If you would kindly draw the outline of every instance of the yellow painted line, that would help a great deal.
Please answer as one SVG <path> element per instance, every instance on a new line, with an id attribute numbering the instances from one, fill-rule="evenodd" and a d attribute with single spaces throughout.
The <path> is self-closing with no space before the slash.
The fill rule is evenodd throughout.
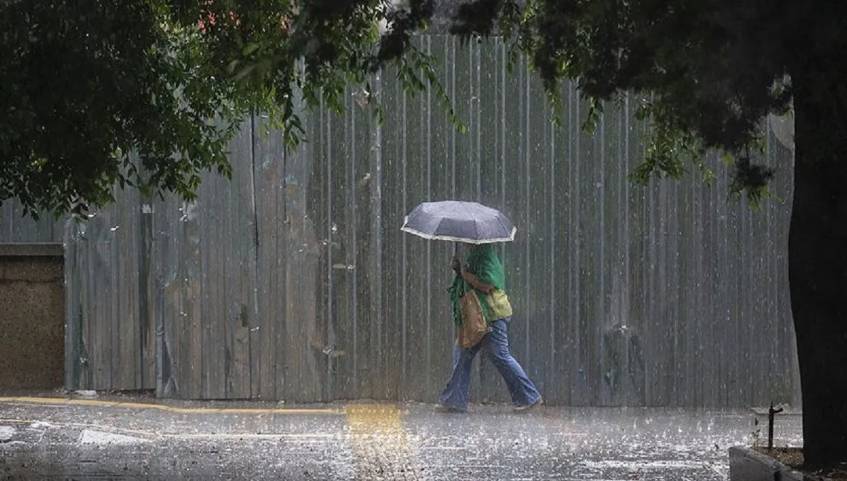
<path id="1" fill-rule="evenodd" d="M 296 414 L 319 415 L 343 415 L 346 411 L 336 408 L 219 408 L 197 407 L 178 407 L 160 404 L 98 400 L 76 399 L 53 397 L 24 397 L 0 397 L 0 403 L 32 404 L 68 406 L 90 406 L 131 409 L 153 409 L 172 413 L 191 414 Z"/>

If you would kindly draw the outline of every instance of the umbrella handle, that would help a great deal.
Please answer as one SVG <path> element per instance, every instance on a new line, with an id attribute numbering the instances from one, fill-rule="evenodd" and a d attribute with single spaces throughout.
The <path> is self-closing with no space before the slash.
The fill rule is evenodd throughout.
<path id="1" fill-rule="evenodd" d="M 453 262 L 457 261 L 461 262 L 461 260 L 459 257 L 458 253 L 459 243 L 457 242 L 453 242 L 453 257 L 452 255 Z M 458 276 L 458 271 L 457 274 Z"/>

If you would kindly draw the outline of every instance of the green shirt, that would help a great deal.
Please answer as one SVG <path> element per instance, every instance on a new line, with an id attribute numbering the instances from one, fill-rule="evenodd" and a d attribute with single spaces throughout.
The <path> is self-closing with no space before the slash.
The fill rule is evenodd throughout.
<path id="1" fill-rule="evenodd" d="M 490 294 L 475 290 L 482 307 L 483 316 L 488 323 L 511 316 L 512 310 L 508 297 L 505 292 L 505 274 L 503 266 L 493 246 L 489 244 L 483 244 L 473 248 L 467 258 L 467 270 L 475 275 L 483 283 L 494 287 Z M 461 310 L 459 299 L 473 287 L 457 275 L 450 289 L 454 322 L 457 326 L 462 324 Z"/>

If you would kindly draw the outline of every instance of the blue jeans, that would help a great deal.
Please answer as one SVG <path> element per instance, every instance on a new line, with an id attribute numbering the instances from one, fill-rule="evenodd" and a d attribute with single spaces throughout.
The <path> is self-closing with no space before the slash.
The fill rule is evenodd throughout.
<path id="1" fill-rule="evenodd" d="M 524 406 L 533 404 L 539 400 L 541 396 L 534 385 L 520 365 L 510 353 L 508 338 L 508 319 L 500 319 L 491 323 L 492 331 L 488 334 L 476 345 L 468 349 L 463 349 L 458 345 L 454 345 L 453 354 L 453 371 L 446 387 L 440 397 L 440 403 L 447 407 L 463 411 L 467 410 L 470 384 L 470 377 L 472 362 L 478 352 L 483 348 L 504 379 L 510 392 L 513 404 L 517 406 Z"/>

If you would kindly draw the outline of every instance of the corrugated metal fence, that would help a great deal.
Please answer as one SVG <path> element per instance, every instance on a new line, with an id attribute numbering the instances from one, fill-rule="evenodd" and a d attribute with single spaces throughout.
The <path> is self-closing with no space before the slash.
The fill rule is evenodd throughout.
<path id="1" fill-rule="evenodd" d="M 233 181 L 207 174 L 197 203 L 141 199 L 136 192 L 121 192 L 119 202 L 83 224 L 69 223 L 65 233 L 68 298 L 67 385 L 74 388 L 117 389 L 155 388 L 160 396 L 187 398 L 254 398 L 311 401 L 357 398 L 434 400 L 448 375 L 453 331 L 447 306 L 452 245 L 413 238 L 398 231 L 404 214 L 421 201 L 453 198 L 479 201 L 503 209 L 519 227 L 517 242 L 503 247 L 509 293 L 517 310 L 511 324 L 512 349 L 550 403 L 583 405 L 738 406 L 797 400 L 799 388 L 788 294 L 786 253 L 792 155 L 768 133 L 763 162 L 781 167 L 771 188 L 775 196 L 758 211 L 729 198 L 727 170 L 712 158 L 718 179 L 710 187 L 696 171 L 680 181 L 653 181 L 647 188 L 632 184 L 626 176 L 644 156 L 644 126 L 633 118 L 637 98 L 607 105 L 594 135 L 580 130 L 587 108 L 571 84 L 562 86 L 561 124 L 555 123 L 541 85 L 522 60 L 509 72 L 504 45 L 496 39 L 462 45 L 449 36 L 419 38 L 421 47 L 438 57 L 443 82 L 469 132 L 456 132 L 431 92 L 409 97 L 387 71 L 374 83 L 387 111 L 381 127 L 361 105 L 362 93 L 351 86 L 343 116 L 321 109 L 307 115 L 309 141 L 286 155 L 278 133 L 264 134 L 264 117 L 252 117 L 232 145 Z M 472 394 L 477 400 L 506 401 L 507 390 L 488 361 L 476 367 Z M 3 209 L 3 239 L 21 230 Z"/>

